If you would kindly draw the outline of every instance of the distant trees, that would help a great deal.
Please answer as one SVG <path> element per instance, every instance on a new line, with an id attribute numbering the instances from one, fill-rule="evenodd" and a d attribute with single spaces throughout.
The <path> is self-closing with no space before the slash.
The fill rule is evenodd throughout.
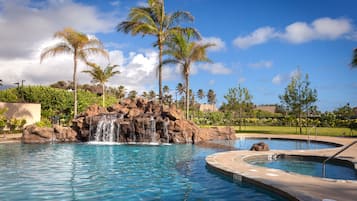
<path id="1" fill-rule="evenodd" d="M 131 90 L 128 94 L 128 98 L 133 99 L 135 99 L 137 97 L 138 93 L 136 90 Z"/>
<path id="2" fill-rule="evenodd" d="M 93 54 L 101 54 L 108 58 L 108 53 L 104 49 L 103 45 L 98 39 L 94 38 L 89 38 L 86 34 L 78 32 L 71 28 L 66 28 L 61 31 L 56 32 L 53 37 L 60 39 L 61 41 L 54 45 L 46 48 L 43 50 L 40 56 L 40 60 L 41 62 L 46 58 L 51 56 L 55 56 L 59 54 L 69 54 L 73 55 L 74 66 L 73 67 L 73 79 L 74 109 L 74 116 L 75 118 L 78 112 L 77 87 L 77 65 L 78 61 L 87 62 L 88 55 Z"/>
<path id="3" fill-rule="evenodd" d="M 291 78 L 291 82 L 289 84 L 285 89 L 285 93 L 284 94 L 279 96 L 280 99 L 282 103 L 285 107 L 287 111 L 294 115 L 295 115 L 298 120 L 298 125 L 300 133 L 301 135 L 302 131 L 302 119 L 304 112 L 307 116 L 309 110 L 317 100 L 317 93 L 316 89 L 311 89 L 310 87 L 310 83 L 308 77 L 308 73 L 307 75 L 306 73 L 304 81 L 303 78 L 302 80 L 300 75 Z"/>

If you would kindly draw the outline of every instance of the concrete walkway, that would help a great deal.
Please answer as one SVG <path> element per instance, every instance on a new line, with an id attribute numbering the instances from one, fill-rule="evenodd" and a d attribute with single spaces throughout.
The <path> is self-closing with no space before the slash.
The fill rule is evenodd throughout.
<path id="1" fill-rule="evenodd" d="M 248 164 L 245 160 L 251 157 L 270 157 L 276 154 L 298 155 L 311 156 L 318 156 L 327 157 L 332 155 L 343 148 L 338 148 L 315 150 L 295 150 L 291 151 L 283 150 L 274 150 L 261 152 L 247 151 L 232 151 L 219 153 L 211 155 L 206 158 L 206 162 L 209 167 L 233 178 L 232 180 L 252 183 L 278 193 L 286 197 L 290 200 L 323 201 L 339 200 L 348 201 L 357 201 L 357 181 L 328 179 L 309 176 L 286 172 L 281 170 L 261 167 Z M 307 140 L 308 136 L 290 135 L 247 134 L 240 134 L 236 137 L 259 138 L 270 138 L 303 139 Z M 324 137 L 320 136 L 314 137 L 310 136 L 310 140 L 329 142 L 347 145 L 356 140 L 357 138 Z M 353 162 L 357 171 L 357 144 L 355 144 L 336 158 L 346 160 Z"/>

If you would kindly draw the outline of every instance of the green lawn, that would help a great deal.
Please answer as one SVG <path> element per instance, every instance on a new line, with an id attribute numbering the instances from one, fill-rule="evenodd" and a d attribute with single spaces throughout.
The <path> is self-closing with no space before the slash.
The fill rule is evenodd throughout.
<path id="1" fill-rule="evenodd" d="M 238 126 L 235 126 L 237 133 L 256 133 L 277 134 L 299 134 L 299 130 L 294 127 L 289 127 L 269 126 L 242 126 L 242 130 L 240 132 Z M 348 128 L 335 128 L 321 127 L 317 127 L 316 130 L 317 135 L 328 136 L 351 136 L 351 130 Z M 315 129 L 308 128 L 307 132 L 311 135 L 315 135 Z M 352 134 L 357 137 L 357 132 L 355 129 Z M 303 128 L 303 134 L 306 134 L 306 130 L 307 129 Z"/>

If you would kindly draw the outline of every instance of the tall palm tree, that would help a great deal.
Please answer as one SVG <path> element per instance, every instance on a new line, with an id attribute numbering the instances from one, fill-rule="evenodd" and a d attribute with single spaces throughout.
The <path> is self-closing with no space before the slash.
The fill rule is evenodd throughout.
<path id="1" fill-rule="evenodd" d="M 197 95 L 198 99 L 202 100 L 205 96 L 205 94 L 203 90 L 204 89 L 200 89 L 197 91 Z"/>
<path id="2" fill-rule="evenodd" d="M 163 96 L 162 91 L 162 79 L 163 53 L 164 43 L 168 37 L 174 30 L 181 29 L 177 24 L 181 21 L 193 21 L 193 16 L 189 12 L 183 11 L 177 11 L 173 13 L 166 14 L 164 6 L 164 0 L 148 0 L 148 7 L 135 7 L 131 9 L 128 16 L 128 20 L 120 23 L 117 27 L 117 31 L 122 31 L 126 33 L 130 33 L 133 35 L 141 34 L 143 35 L 152 35 L 156 37 L 156 41 L 153 45 L 158 47 L 159 51 L 159 62 L 157 71 L 159 79 L 159 97 L 161 102 Z M 192 28 L 184 28 L 187 30 L 195 30 Z"/>
<path id="3" fill-rule="evenodd" d="M 88 62 L 87 61 L 87 65 L 92 68 L 91 69 L 82 71 L 82 72 L 90 74 L 92 78 L 92 82 L 100 84 L 102 87 L 102 106 L 105 107 L 105 83 L 108 82 L 109 79 L 115 75 L 120 73 L 119 71 L 115 71 L 113 70 L 119 66 L 117 65 L 107 65 L 107 66 L 104 70 L 98 65 L 94 63 Z"/>
<path id="4" fill-rule="evenodd" d="M 55 56 L 59 54 L 72 54 L 74 63 L 73 70 L 73 79 L 74 91 L 73 89 L 74 97 L 74 117 L 76 117 L 78 111 L 77 88 L 77 65 L 78 61 L 87 62 L 87 57 L 91 54 L 101 54 L 107 58 L 108 58 L 108 53 L 104 49 L 103 45 L 98 39 L 94 38 L 89 38 L 86 34 L 78 32 L 71 28 L 65 28 L 61 31 L 59 31 L 54 34 L 54 38 L 60 39 L 61 41 L 54 45 L 46 48 L 43 50 L 40 56 L 40 60 L 41 62 L 46 58 L 51 56 Z"/>
<path id="5" fill-rule="evenodd" d="M 353 52 L 353 56 L 351 64 L 352 68 L 357 68 L 357 48 L 355 48 Z"/>
<path id="6" fill-rule="evenodd" d="M 191 64 L 195 62 L 210 62 L 206 55 L 206 49 L 214 45 L 215 44 L 208 43 L 204 44 L 199 42 L 194 41 L 195 37 L 194 33 L 190 31 L 175 31 L 166 43 L 167 49 L 165 49 L 164 54 L 171 56 L 163 63 L 173 63 L 181 65 L 182 69 L 182 74 L 185 80 L 186 94 L 186 118 L 189 119 L 189 99 L 190 95 L 189 88 L 189 77 L 191 69 Z"/>

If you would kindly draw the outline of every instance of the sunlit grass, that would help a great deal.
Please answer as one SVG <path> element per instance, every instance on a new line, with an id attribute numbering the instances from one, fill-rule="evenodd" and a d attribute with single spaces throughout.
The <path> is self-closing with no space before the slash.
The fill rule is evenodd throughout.
<path id="1" fill-rule="evenodd" d="M 239 132 L 239 127 L 235 125 L 235 130 L 239 133 L 256 133 L 277 134 L 299 134 L 299 128 L 293 127 L 270 126 L 242 126 L 241 132 L 240 130 Z M 316 129 L 316 133 L 317 135 L 326 136 L 347 136 L 356 135 L 357 133 L 355 130 L 351 133 L 351 130 L 348 128 L 335 128 L 321 127 L 317 127 Z M 303 128 L 302 130 L 303 134 L 315 135 L 315 128 Z"/>

